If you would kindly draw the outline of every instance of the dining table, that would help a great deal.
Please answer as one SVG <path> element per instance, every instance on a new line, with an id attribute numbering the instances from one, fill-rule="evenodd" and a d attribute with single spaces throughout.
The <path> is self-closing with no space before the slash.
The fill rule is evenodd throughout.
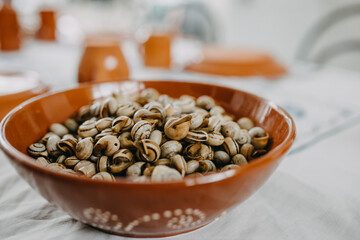
<path id="1" fill-rule="evenodd" d="M 219 218 L 206 226 L 194 231 L 167 238 L 170 239 L 202 239 L 206 240 L 229 239 L 327 239 L 360 239 L 360 73 L 332 66 L 321 66 L 308 62 L 293 61 L 285 63 L 288 73 L 275 79 L 269 79 L 261 76 L 243 77 L 214 76 L 186 71 L 180 67 L 168 69 L 147 68 L 143 66 L 133 43 L 124 41 L 122 47 L 129 66 L 131 80 L 159 80 L 190 81 L 214 84 L 243 90 L 255 94 L 283 107 L 295 120 L 297 136 L 291 149 L 268 181 L 254 194 L 244 202 L 234 207 Z M 0 154 L 0 239 L 128 239 L 100 231 L 78 221 L 47 201 L 28 185 L 15 170 L 2 152 Z M 21 50 L 14 52 L 0 52 L 0 70 L 32 70 L 40 73 L 42 81 L 54 91 L 59 91 L 77 86 L 77 71 L 83 49 L 82 45 L 57 42 L 43 42 L 29 39 L 24 42 Z"/>

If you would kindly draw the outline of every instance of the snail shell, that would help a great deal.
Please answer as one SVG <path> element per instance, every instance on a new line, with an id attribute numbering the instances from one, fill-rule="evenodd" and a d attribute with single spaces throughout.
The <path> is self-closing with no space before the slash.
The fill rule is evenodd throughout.
<path id="1" fill-rule="evenodd" d="M 191 143 L 200 142 L 204 142 L 208 141 L 209 138 L 207 133 L 205 131 L 199 130 L 191 130 L 193 131 L 189 131 L 187 135 L 184 139 L 186 141 Z"/>
<path id="2" fill-rule="evenodd" d="M 190 127 L 191 130 L 198 129 L 196 128 L 200 127 L 204 120 L 204 116 L 202 114 L 198 113 L 192 113 L 190 114 L 192 117 Z"/>
<path id="3" fill-rule="evenodd" d="M 150 136 L 150 140 L 154 141 L 157 145 L 160 145 L 162 141 L 162 132 L 158 130 L 155 130 L 151 132 Z"/>
<path id="4" fill-rule="evenodd" d="M 169 96 L 165 94 L 163 94 L 159 96 L 157 100 L 161 105 L 165 107 L 166 105 L 171 104 L 174 100 Z"/>
<path id="5" fill-rule="evenodd" d="M 47 133 L 41 138 L 40 143 L 44 144 L 45 146 L 48 140 L 52 135 L 57 135 L 52 132 L 49 132 Z"/>
<path id="6" fill-rule="evenodd" d="M 100 111 L 102 104 L 100 101 L 96 101 L 94 102 L 90 105 L 90 109 L 89 111 L 91 116 L 95 117 L 99 116 L 100 112 Z"/>
<path id="7" fill-rule="evenodd" d="M 252 142 L 251 141 L 251 136 L 246 132 L 242 131 L 241 130 L 235 139 L 236 140 L 238 144 L 242 145 L 248 143 Z"/>
<path id="8" fill-rule="evenodd" d="M 240 133 L 240 129 L 239 125 L 235 122 L 231 121 L 224 123 L 221 128 L 221 133 L 226 137 L 237 138 L 237 137 Z"/>
<path id="9" fill-rule="evenodd" d="M 38 157 L 35 162 L 37 162 L 35 163 L 42 166 L 46 166 L 50 164 L 51 162 L 47 159 L 43 157 Z"/>
<path id="10" fill-rule="evenodd" d="M 205 95 L 198 97 L 196 101 L 196 105 L 199 107 L 203 108 L 207 110 L 209 110 L 213 107 L 215 106 L 215 102 L 213 98 L 209 96 Z"/>
<path id="11" fill-rule="evenodd" d="M 116 136 L 116 133 L 112 131 L 112 129 L 110 128 L 106 128 L 108 129 L 105 129 L 100 133 L 96 135 L 95 135 L 94 139 L 94 143 L 95 143 L 100 139 L 105 136 L 111 135 Z"/>
<path id="12" fill-rule="evenodd" d="M 156 100 L 159 96 L 160 95 L 158 91 L 156 89 L 152 88 L 146 88 L 148 89 L 144 89 L 140 94 L 140 98 L 146 99 L 147 101 Z"/>
<path id="13" fill-rule="evenodd" d="M 221 115 L 225 113 L 224 107 L 223 109 L 221 106 L 220 106 L 215 106 L 211 108 L 209 112 L 211 116 L 212 114 L 212 116 Z"/>
<path id="14" fill-rule="evenodd" d="M 185 160 L 181 155 L 177 154 L 173 156 L 170 159 L 172 164 L 181 174 L 181 176 L 185 176 L 185 173 L 187 168 L 187 164 Z"/>
<path id="15" fill-rule="evenodd" d="M 251 141 L 252 145 L 256 148 L 254 149 L 261 149 L 266 148 L 267 145 L 269 140 L 269 135 L 267 132 L 266 135 L 262 137 L 260 137 L 254 136 Z"/>
<path id="16" fill-rule="evenodd" d="M 143 175 L 149 177 L 151 176 L 155 167 L 156 166 L 152 166 L 149 164 L 147 164 L 146 167 L 143 172 Z"/>
<path id="17" fill-rule="evenodd" d="M 192 173 L 188 175 L 184 176 L 187 178 L 191 178 L 204 176 L 203 175 L 203 174 L 199 172 L 196 172 Z"/>
<path id="18" fill-rule="evenodd" d="M 81 173 L 86 176 L 89 177 L 91 177 L 96 174 L 96 171 L 95 164 L 89 161 L 83 160 L 81 161 L 75 165 L 74 170 L 75 171 Z"/>
<path id="19" fill-rule="evenodd" d="M 123 148 L 129 149 L 133 150 L 136 149 L 135 145 L 131 138 L 131 133 L 129 132 L 123 132 L 125 133 L 121 133 L 118 139 L 119 139 L 120 145 Z"/>
<path id="20" fill-rule="evenodd" d="M 152 126 L 151 125 L 148 121 L 144 120 L 141 120 L 134 125 L 131 131 L 131 136 L 134 141 L 137 141 L 143 139 L 148 139 L 152 130 Z"/>
<path id="21" fill-rule="evenodd" d="M 251 159 L 252 155 L 254 151 L 254 146 L 251 144 L 247 143 L 242 146 L 240 151 L 243 156 L 247 159 Z"/>
<path id="22" fill-rule="evenodd" d="M 144 162 L 137 162 L 131 165 L 131 166 L 127 168 L 126 173 L 127 176 L 141 176 L 146 166 L 146 163 Z"/>
<path id="23" fill-rule="evenodd" d="M 105 156 L 101 156 L 97 162 L 96 164 L 96 168 L 98 172 L 107 172 L 110 166 L 109 157 Z"/>
<path id="24" fill-rule="evenodd" d="M 91 177 L 91 179 L 98 180 L 113 181 L 115 181 L 115 177 L 111 174 L 107 172 L 100 172 L 96 174 Z"/>
<path id="25" fill-rule="evenodd" d="M 96 120 L 95 126 L 97 130 L 101 132 L 101 131 L 105 130 L 103 129 L 111 128 L 113 120 L 113 118 L 107 117 L 106 118 L 102 118 L 97 121 Z"/>
<path id="26" fill-rule="evenodd" d="M 76 119 L 80 121 L 83 121 L 89 118 L 90 116 L 90 106 L 88 105 L 84 105 L 86 106 L 81 107 L 78 112 Z"/>
<path id="27" fill-rule="evenodd" d="M 64 169 L 60 170 L 60 172 L 65 174 L 72 175 L 80 175 L 78 173 L 71 169 Z"/>
<path id="28" fill-rule="evenodd" d="M 119 173 L 123 171 L 129 167 L 134 163 L 133 158 L 133 154 L 127 149 L 121 149 L 115 153 L 112 160 L 112 164 L 110 166 L 110 171 L 113 173 Z"/>
<path id="29" fill-rule="evenodd" d="M 126 116 L 120 116 L 113 120 L 112 125 L 112 130 L 117 133 L 121 132 L 122 131 L 126 131 L 131 129 L 134 124 L 133 120 L 130 118 Z"/>
<path id="30" fill-rule="evenodd" d="M 197 171 L 198 171 L 198 170 L 200 166 L 199 161 L 195 160 L 191 160 L 187 162 L 186 169 L 186 174 L 188 175 L 193 173 Z"/>
<path id="31" fill-rule="evenodd" d="M 234 118 L 234 117 L 228 114 L 225 114 L 220 117 L 222 123 L 224 124 L 228 122 L 233 122 Z"/>
<path id="32" fill-rule="evenodd" d="M 83 139 L 77 143 L 75 151 L 76 153 L 76 158 L 84 160 L 90 158 L 91 154 L 92 156 L 93 148 L 93 139 L 90 137 L 86 137 L 88 138 Z"/>
<path id="33" fill-rule="evenodd" d="M 194 111 L 193 113 L 198 114 L 200 114 L 203 118 L 207 118 L 211 116 L 209 112 L 206 110 L 202 108 L 196 107 L 195 106 Z"/>
<path id="34" fill-rule="evenodd" d="M 151 181 L 155 182 L 159 182 L 172 181 L 181 180 L 182 178 L 181 174 L 176 170 L 172 168 L 162 165 L 158 165 L 160 166 L 156 166 L 153 171 L 151 177 Z"/>
<path id="35" fill-rule="evenodd" d="M 166 158 L 160 158 L 162 159 L 158 159 L 154 164 L 155 166 L 159 165 L 163 165 L 170 166 L 171 164 L 171 160 Z"/>
<path id="36" fill-rule="evenodd" d="M 231 169 L 235 169 L 239 168 L 239 165 L 234 164 L 230 164 L 225 166 L 220 170 L 223 171 L 230 170 Z"/>
<path id="37" fill-rule="evenodd" d="M 48 154 L 47 149 L 44 144 L 40 143 L 33 143 L 35 144 L 31 144 L 28 148 L 27 151 L 29 155 L 35 158 L 40 157 L 48 157 Z"/>
<path id="38" fill-rule="evenodd" d="M 127 149 L 119 149 L 113 156 L 113 163 L 118 164 L 116 163 L 127 162 L 132 162 L 133 160 L 133 155 L 131 151 Z"/>
<path id="39" fill-rule="evenodd" d="M 53 135 L 51 136 L 50 136 L 47 142 L 46 147 L 48 152 L 50 156 L 55 157 L 56 157 L 61 154 L 60 150 L 57 147 L 57 143 L 61 140 L 59 136 L 57 135 Z"/>
<path id="40" fill-rule="evenodd" d="M 100 156 L 104 154 L 107 156 L 111 156 L 117 151 L 120 149 L 120 143 L 118 139 L 114 136 L 110 135 L 107 135 L 98 140 L 94 147 L 93 151 L 95 156 Z"/>
<path id="41" fill-rule="evenodd" d="M 78 124 L 75 119 L 71 118 L 69 118 L 64 121 L 64 126 L 71 132 L 75 133 L 77 131 L 78 125 Z"/>
<path id="42" fill-rule="evenodd" d="M 117 109 L 116 114 L 118 116 L 125 116 L 132 117 L 134 114 L 139 108 L 138 106 L 132 103 L 128 104 L 122 105 Z"/>
<path id="43" fill-rule="evenodd" d="M 174 101 L 173 104 L 174 107 L 177 107 L 181 109 L 181 113 L 191 113 L 195 107 L 195 102 L 193 98 L 189 97 L 183 97 L 179 99 Z"/>
<path id="44" fill-rule="evenodd" d="M 51 123 L 49 130 L 57 135 L 61 137 L 65 136 L 64 135 L 69 133 L 68 129 L 63 125 L 58 123 L 53 123 L 52 125 Z"/>
<path id="45" fill-rule="evenodd" d="M 164 107 L 159 103 L 157 102 L 152 101 L 154 102 L 150 102 L 143 107 L 151 112 L 156 113 L 160 113 L 161 115 L 161 119 L 165 119 L 166 115 Z"/>
<path id="46" fill-rule="evenodd" d="M 167 121 L 164 127 L 164 131 L 167 137 L 174 140 L 180 140 L 186 137 L 189 131 L 191 120 L 191 115 L 187 115 L 181 118 L 177 118 L 171 119 Z"/>
<path id="47" fill-rule="evenodd" d="M 91 137 L 95 136 L 98 132 L 98 131 L 95 124 L 96 124 L 94 120 L 88 120 L 79 126 L 78 131 L 78 135 L 83 138 L 90 137 Z"/>
<path id="48" fill-rule="evenodd" d="M 200 167 L 199 165 L 199 170 L 203 173 L 207 173 L 209 172 L 216 171 L 216 167 L 214 163 L 212 161 L 208 160 L 200 160 L 199 163 Z"/>
<path id="49" fill-rule="evenodd" d="M 56 162 L 60 164 L 64 164 L 64 162 L 67 157 L 65 155 L 61 155 L 57 157 L 59 158 L 56 159 Z"/>
<path id="50" fill-rule="evenodd" d="M 189 145 L 185 148 L 183 153 L 186 158 L 190 160 L 203 160 L 208 159 L 212 160 L 214 154 L 212 149 L 210 146 L 197 142 L 199 143 L 191 144 Z"/>
<path id="51" fill-rule="evenodd" d="M 181 112 L 181 108 L 173 106 L 169 104 L 167 104 L 164 108 L 166 116 L 167 117 L 176 117 L 180 116 Z"/>
<path id="52" fill-rule="evenodd" d="M 132 176 L 133 177 L 129 177 L 130 181 L 133 182 L 142 183 L 151 181 L 149 180 L 151 179 L 147 176 L 140 176 L 136 177 Z"/>
<path id="53" fill-rule="evenodd" d="M 161 157 L 165 158 L 169 158 L 173 155 L 180 153 L 182 150 L 182 145 L 178 141 L 172 140 L 170 141 L 168 141 L 161 145 Z"/>
<path id="54" fill-rule="evenodd" d="M 80 162 L 80 160 L 74 156 L 71 156 L 67 158 L 64 161 L 64 165 L 69 168 L 73 168 L 76 164 Z"/>
<path id="55" fill-rule="evenodd" d="M 251 119 L 250 119 L 246 117 L 241 117 L 243 118 L 240 118 L 237 122 L 242 130 L 243 129 L 249 130 L 254 127 L 254 124 Z"/>
<path id="56" fill-rule="evenodd" d="M 101 157 L 97 156 L 92 155 L 87 159 L 92 162 L 97 163 L 100 158 Z"/>
<path id="57" fill-rule="evenodd" d="M 227 137 L 226 137 L 224 141 L 223 146 L 226 152 L 231 156 L 233 156 L 240 152 L 240 149 L 238 144 L 233 138 Z"/>
<path id="58" fill-rule="evenodd" d="M 206 127 L 210 129 L 210 131 L 220 132 L 221 128 L 221 118 L 217 116 L 212 116 L 209 118 L 208 127 Z"/>
<path id="59" fill-rule="evenodd" d="M 153 141 L 148 139 L 144 139 L 136 142 L 135 143 L 137 150 L 137 157 L 142 160 L 148 162 L 154 162 L 160 158 L 160 148 L 158 144 L 157 144 Z"/>
<path id="60" fill-rule="evenodd" d="M 143 120 L 152 121 L 156 120 L 160 122 L 162 120 L 162 116 L 161 113 L 155 112 L 153 112 L 147 109 L 140 109 L 135 113 L 133 118 L 134 122 L 137 122 Z"/>
<path id="61" fill-rule="evenodd" d="M 231 161 L 232 163 L 237 165 L 242 166 L 247 164 L 247 161 L 245 156 L 241 154 L 237 154 L 232 157 L 232 161 Z"/>
<path id="62" fill-rule="evenodd" d="M 58 142 L 57 143 L 57 148 L 65 154 L 65 155 L 70 156 L 75 154 L 75 149 L 77 144 L 77 140 L 73 138 L 69 137 L 71 138 L 64 139 Z"/>
<path id="63" fill-rule="evenodd" d="M 230 161 L 230 156 L 224 151 L 215 151 L 214 156 L 214 160 L 216 164 L 222 166 L 227 165 Z"/>
<path id="64" fill-rule="evenodd" d="M 208 140 L 206 142 L 208 145 L 213 146 L 219 146 L 223 144 L 224 143 L 224 139 L 225 139 L 223 135 L 221 133 L 217 132 L 211 132 L 213 133 L 208 133 Z"/>
<path id="65" fill-rule="evenodd" d="M 267 153 L 267 150 L 263 149 L 257 149 L 253 152 L 252 157 L 252 158 L 256 158 L 261 156 Z"/>
<path id="66" fill-rule="evenodd" d="M 112 97 L 108 97 L 110 98 L 105 99 L 101 106 L 100 112 L 100 116 L 101 118 L 108 117 L 114 115 L 117 109 L 117 102 L 115 98 Z"/>
<path id="67" fill-rule="evenodd" d="M 61 171 L 67 168 L 63 165 L 58 163 L 52 163 L 45 166 L 47 167 L 47 168 L 51 170 L 57 171 Z"/>
<path id="68" fill-rule="evenodd" d="M 249 132 L 248 132 L 251 137 L 251 138 L 258 137 L 265 137 L 266 135 L 266 133 L 264 129 L 260 127 L 254 127 L 250 129 Z"/>

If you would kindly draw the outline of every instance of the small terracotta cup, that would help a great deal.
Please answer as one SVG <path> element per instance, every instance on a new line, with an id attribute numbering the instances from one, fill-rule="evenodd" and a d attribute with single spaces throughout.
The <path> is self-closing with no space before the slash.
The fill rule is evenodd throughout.
<path id="1" fill-rule="evenodd" d="M 41 40 L 50 41 L 55 41 L 56 39 L 56 12 L 52 10 L 40 10 L 39 15 L 41 20 L 41 24 L 36 34 L 36 38 Z"/>
<path id="2" fill-rule="evenodd" d="M 29 71 L 24 71 L 22 72 L 0 72 L 0 84 L 1 88 L 0 95 L 0 120 L 12 109 L 21 103 L 31 98 L 46 92 L 49 91 L 49 88 L 43 84 L 40 80 L 39 74 L 35 72 Z M 5 91 L 3 86 L 8 86 Z"/>
<path id="3" fill-rule="evenodd" d="M 89 37 L 85 42 L 85 49 L 79 65 L 78 74 L 78 83 L 89 82 L 99 82 L 114 81 L 118 80 L 127 79 L 129 74 L 128 66 L 121 49 L 119 41 L 113 37 L 109 38 L 107 37 L 103 38 L 99 37 Z"/>
<path id="4" fill-rule="evenodd" d="M 20 49 L 21 45 L 21 28 L 18 21 L 17 14 L 12 8 L 9 2 L 5 0 L 5 2 L 1 9 L 0 10 L 0 49 L 3 51 L 12 51 Z"/>
<path id="5" fill-rule="evenodd" d="M 149 37 L 147 41 L 143 43 L 141 48 L 141 52 L 143 56 L 143 59 L 145 66 L 151 67 L 170 68 L 171 64 L 171 46 L 172 36 L 169 34 L 164 33 L 166 34 L 154 34 Z"/>

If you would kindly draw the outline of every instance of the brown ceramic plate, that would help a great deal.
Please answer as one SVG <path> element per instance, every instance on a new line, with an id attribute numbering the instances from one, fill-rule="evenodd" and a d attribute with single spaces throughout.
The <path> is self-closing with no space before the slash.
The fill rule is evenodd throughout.
<path id="1" fill-rule="evenodd" d="M 258 76 L 263 76 L 270 79 L 277 78 L 287 73 L 285 67 L 280 64 L 272 57 L 264 52 L 248 49 L 234 48 L 210 45 L 203 48 L 203 58 L 201 62 L 197 63 L 192 63 L 186 67 L 186 70 L 194 72 L 216 75 L 245 77 Z"/>
<path id="2" fill-rule="evenodd" d="M 169 236 L 193 230 L 208 224 L 227 210 L 243 201 L 256 191 L 268 178 L 275 169 L 291 146 L 295 138 L 295 125 L 291 117 L 281 108 L 271 102 L 246 92 L 219 86 L 197 83 L 162 81 L 125 81 L 81 86 L 77 88 L 57 93 L 51 93 L 34 98 L 22 104 L 7 115 L 2 122 L 1 128 L 0 145 L 20 175 L 45 198 L 59 207 L 76 219 L 104 231 L 120 235 L 142 237 Z M 110 95 L 113 91 L 128 94 L 150 87 L 155 88 L 161 93 L 165 93 L 173 97 L 178 97 L 182 94 L 189 94 L 197 97 L 204 94 L 212 96 L 228 111 L 232 113 L 237 117 L 248 116 L 265 129 L 271 135 L 271 150 L 265 155 L 253 161 L 241 169 L 231 170 L 206 176 L 193 178 L 186 178 L 182 181 L 162 183 L 138 183 L 130 182 L 125 179 L 114 182 L 96 181 L 89 179 L 51 171 L 35 164 L 35 161 L 26 154 L 26 147 L 36 141 L 44 134 L 51 123 L 61 122 L 74 113 L 82 106 L 89 103 L 95 98 Z"/>

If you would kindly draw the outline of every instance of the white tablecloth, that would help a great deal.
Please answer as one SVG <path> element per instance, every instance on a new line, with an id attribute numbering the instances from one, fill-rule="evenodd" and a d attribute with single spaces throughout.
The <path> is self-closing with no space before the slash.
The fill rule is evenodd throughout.
<path id="1" fill-rule="evenodd" d="M 140 69 L 137 64 L 131 65 L 133 78 L 169 78 L 189 81 L 194 80 L 224 85 L 246 90 L 270 99 L 286 108 L 294 118 L 297 125 L 298 137 L 290 153 L 265 185 L 245 202 L 241 204 L 216 221 L 203 228 L 193 232 L 173 237 L 170 239 L 348 239 L 360 239 L 360 192 L 358 186 L 360 182 L 360 96 L 360 74 L 339 69 L 327 68 L 316 69 L 298 63 L 291 66 L 291 74 L 277 81 L 270 81 L 260 78 L 245 79 L 215 77 L 179 72 L 172 73 Z M 98 231 L 73 219 L 55 206 L 51 205 L 32 189 L 22 180 L 11 166 L 4 155 L 0 152 L 0 239 L 125 239 Z M 20 52 L 7 54 L 0 53 L 0 69 L 32 69 L 40 72 L 43 76 L 43 80 L 57 89 L 65 88 L 76 84 L 77 65 L 81 51 L 74 46 L 28 42 Z M 127 57 L 132 59 L 130 50 Z"/>

